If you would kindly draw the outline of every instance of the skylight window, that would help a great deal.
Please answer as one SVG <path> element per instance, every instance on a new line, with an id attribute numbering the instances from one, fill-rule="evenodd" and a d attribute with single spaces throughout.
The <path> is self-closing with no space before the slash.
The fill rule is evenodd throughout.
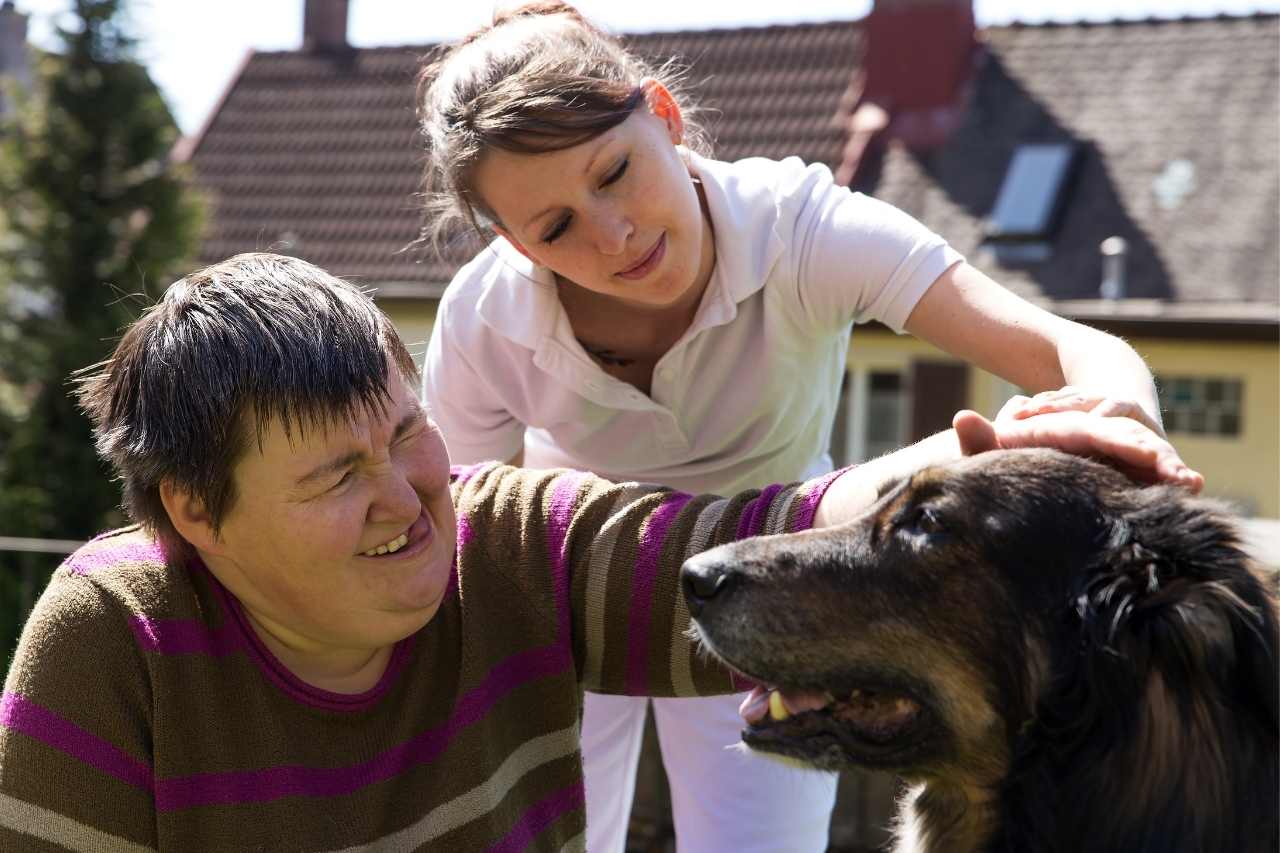
<path id="1" fill-rule="evenodd" d="M 1009 165 L 992 213 L 987 222 L 987 239 L 982 248 L 994 253 L 997 262 L 1004 266 L 1038 263 L 1048 260 L 1051 254 L 1049 239 L 1064 196 L 1077 149 L 1073 143 L 1048 144 L 1025 144 L 1018 147 Z"/>

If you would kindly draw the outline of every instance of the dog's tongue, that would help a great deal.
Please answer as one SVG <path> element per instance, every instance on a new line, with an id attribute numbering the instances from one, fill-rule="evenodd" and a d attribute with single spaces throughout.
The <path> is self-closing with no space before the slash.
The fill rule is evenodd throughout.
<path id="1" fill-rule="evenodd" d="M 788 715 L 823 708 L 832 701 L 830 694 L 810 691 L 794 690 L 774 690 L 756 685 L 740 706 L 739 713 L 748 724 L 755 725 L 770 715 L 772 702 L 774 719 L 784 718 L 779 713 L 779 703 Z M 773 698 L 770 694 L 775 694 L 777 698 Z"/>

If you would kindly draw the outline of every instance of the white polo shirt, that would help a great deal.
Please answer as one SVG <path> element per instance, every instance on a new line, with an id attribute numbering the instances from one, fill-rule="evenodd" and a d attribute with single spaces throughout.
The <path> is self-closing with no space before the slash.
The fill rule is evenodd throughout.
<path id="1" fill-rule="evenodd" d="M 692 168 L 701 180 L 715 234 L 716 266 L 691 326 L 655 367 L 650 396 L 602 371 L 576 340 L 548 269 L 534 265 L 499 237 L 458 273 L 445 292 L 433 329 L 424 367 L 424 399 L 444 434 L 453 463 L 511 458 L 524 446 L 526 466 L 583 468 L 612 479 L 657 482 L 685 491 L 725 493 L 824 473 L 832 464 L 827 451 L 853 323 L 876 319 L 898 332 L 927 288 L 962 256 L 910 216 L 884 203 L 836 185 L 826 166 L 754 158 L 728 164 L 691 155 Z"/>

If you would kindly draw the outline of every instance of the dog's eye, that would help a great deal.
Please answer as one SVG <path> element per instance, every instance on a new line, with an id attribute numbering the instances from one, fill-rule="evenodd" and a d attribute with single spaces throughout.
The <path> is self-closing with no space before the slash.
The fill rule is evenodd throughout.
<path id="1" fill-rule="evenodd" d="M 927 534 L 934 534 L 943 532 L 945 528 L 938 513 L 933 509 L 927 506 L 916 507 L 912 520 L 911 527 L 916 531 Z"/>

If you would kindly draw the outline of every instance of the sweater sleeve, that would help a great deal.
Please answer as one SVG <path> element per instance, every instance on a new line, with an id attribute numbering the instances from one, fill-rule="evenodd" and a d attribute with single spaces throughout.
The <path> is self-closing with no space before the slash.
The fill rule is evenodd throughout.
<path id="1" fill-rule="evenodd" d="M 149 681 L 124 608 L 87 577 L 59 568 L 29 617 L 8 673 L 0 703 L 0 850 L 77 850 L 148 851 L 156 848 L 151 751 Z"/>
<path id="2" fill-rule="evenodd" d="M 467 542 L 484 542 L 490 552 L 523 554 L 516 571 L 546 575 L 556 602 L 546 612 L 561 614 L 584 689 L 604 693 L 661 696 L 698 696 L 742 690 L 745 685 L 699 650 L 689 639 L 689 615 L 678 579 L 683 560 L 712 547 L 752 536 L 800 531 L 811 527 L 818 502 L 839 471 L 805 483 L 743 492 L 733 497 L 693 496 L 645 484 L 614 484 L 580 472 L 534 472 L 498 466 L 473 474 L 458 503 Z M 519 544 L 500 542 L 518 536 Z"/>

